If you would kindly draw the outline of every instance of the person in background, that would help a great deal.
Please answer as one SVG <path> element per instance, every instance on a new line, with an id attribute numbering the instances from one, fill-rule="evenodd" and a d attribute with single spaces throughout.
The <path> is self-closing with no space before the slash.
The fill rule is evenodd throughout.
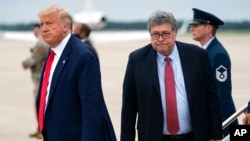
<path id="1" fill-rule="evenodd" d="M 222 130 L 219 100 L 217 94 L 214 77 L 212 75 L 211 65 L 207 53 L 202 49 L 192 44 L 176 41 L 177 31 L 177 22 L 172 13 L 161 11 L 154 11 L 149 18 L 147 26 L 151 37 L 151 43 L 130 53 L 123 83 L 122 110 L 121 115 L 121 130 L 120 141 L 135 141 L 135 129 L 137 129 L 138 141 L 217 141 L 222 139 Z"/>
<path id="2" fill-rule="evenodd" d="M 103 94 L 101 80 L 101 75 L 99 62 L 93 53 L 87 45 L 82 43 L 76 36 L 72 35 L 72 17 L 66 9 L 57 5 L 53 5 L 42 9 L 39 13 L 39 22 L 42 32 L 43 39 L 50 45 L 49 55 L 46 61 L 38 93 L 37 106 L 38 114 L 39 128 L 43 135 L 45 141 L 116 141 L 115 133 L 113 127 L 104 99 Z"/>
<path id="3" fill-rule="evenodd" d="M 226 120 L 229 117 L 236 112 L 236 110 L 232 96 L 232 92 L 231 71 L 231 64 L 230 57 L 227 51 L 216 37 L 216 32 L 219 27 L 219 26 L 224 25 L 224 22 L 220 19 L 214 15 L 212 14 L 196 8 L 193 8 L 193 19 L 191 23 L 190 24 L 190 28 L 192 35 L 193 40 L 198 41 L 203 49 L 205 49 L 209 56 L 211 65 L 212 65 L 213 77 L 215 78 L 216 82 L 217 89 L 220 102 L 221 112 L 222 118 L 222 122 Z M 224 137 L 225 136 L 227 136 L 230 132 L 229 126 L 223 130 Z M 232 124 L 237 125 L 239 121 L 235 120 Z"/>
<path id="4" fill-rule="evenodd" d="M 244 118 L 243 119 L 243 124 L 246 125 L 250 125 L 250 100 L 248 103 L 247 112 Z"/>
<path id="5" fill-rule="evenodd" d="M 36 98 L 40 81 L 40 77 L 41 73 L 45 60 L 46 59 L 49 47 L 48 45 L 42 38 L 41 32 L 39 24 L 35 24 L 33 28 L 33 32 L 37 40 L 36 44 L 30 49 L 31 54 L 29 57 L 22 61 L 22 66 L 25 70 L 29 69 L 31 71 L 31 75 L 32 81 L 34 85 L 34 88 L 33 92 L 34 96 L 34 102 Z M 28 136 L 36 138 L 41 139 L 42 137 L 38 127 L 37 125 L 37 130 L 33 133 Z M 36 114 L 34 115 L 37 115 L 37 113 L 35 112 Z M 34 106 L 35 108 L 35 103 Z M 37 110 L 33 110 L 35 111 Z"/>
<path id="6" fill-rule="evenodd" d="M 91 29 L 87 24 L 83 23 L 76 23 L 74 29 L 73 33 L 80 39 L 90 47 L 98 59 L 98 54 L 92 43 L 89 38 L 89 37 L 91 33 Z"/>

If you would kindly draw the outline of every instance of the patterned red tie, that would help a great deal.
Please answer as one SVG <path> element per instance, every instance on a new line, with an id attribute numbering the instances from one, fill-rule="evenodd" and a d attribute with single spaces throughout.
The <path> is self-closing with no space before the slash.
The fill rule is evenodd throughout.
<path id="1" fill-rule="evenodd" d="M 49 79 L 50 73 L 51 68 L 55 53 L 51 49 L 50 54 L 46 63 L 45 69 L 43 77 L 41 92 L 40 97 L 39 109 L 38 118 L 39 128 L 41 132 L 42 132 L 44 125 L 44 113 L 46 97 L 47 91 L 47 87 L 49 83 Z"/>
<path id="2" fill-rule="evenodd" d="M 175 86 L 174 74 L 173 69 L 170 60 L 170 58 L 168 57 L 165 58 L 166 63 L 165 68 L 165 87 L 166 99 L 166 103 L 167 121 L 167 128 L 169 132 L 173 135 L 177 135 L 176 134 L 179 130 L 178 116 L 177 107 L 176 97 Z"/>

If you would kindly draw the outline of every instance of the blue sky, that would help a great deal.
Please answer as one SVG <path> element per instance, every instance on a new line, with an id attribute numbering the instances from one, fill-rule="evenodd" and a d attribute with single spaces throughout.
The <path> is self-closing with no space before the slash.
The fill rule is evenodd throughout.
<path id="1" fill-rule="evenodd" d="M 250 10 L 249 6 L 250 4 L 250 0 L 205 0 L 201 1 L 195 0 L 93 0 L 95 10 L 101 11 L 105 13 L 108 19 L 114 21 L 123 21 L 127 22 L 131 21 L 146 20 L 151 13 L 156 10 L 162 10 L 167 11 L 173 13 L 177 20 L 188 19 L 192 18 L 192 9 L 193 7 L 205 10 L 210 12 L 216 15 L 225 21 L 238 21 L 245 20 L 250 21 Z M 56 4 L 61 5 L 68 9 L 71 14 L 74 14 L 81 11 L 84 7 L 86 0 L 2 0 L 0 7 L 0 23 L 32 22 L 38 20 L 37 13 L 43 8 L 49 5 Z"/>

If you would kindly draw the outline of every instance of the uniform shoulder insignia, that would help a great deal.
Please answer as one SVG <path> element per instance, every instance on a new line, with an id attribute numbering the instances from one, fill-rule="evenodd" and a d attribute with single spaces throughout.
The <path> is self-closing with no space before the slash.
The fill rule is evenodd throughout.
<path id="1" fill-rule="evenodd" d="M 228 74 L 227 76 L 228 71 L 227 73 L 227 68 L 222 65 L 221 65 L 217 68 L 216 69 L 216 79 L 221 82 L 225 82 L 227 80 Z"/>

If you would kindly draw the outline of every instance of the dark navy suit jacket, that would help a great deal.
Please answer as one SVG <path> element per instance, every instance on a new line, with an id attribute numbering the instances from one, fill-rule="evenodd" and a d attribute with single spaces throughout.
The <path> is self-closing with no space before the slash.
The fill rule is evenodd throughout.
<path id="1" fill-rule="evenodd" d="M 250 112 L 250 100 L 248 103 L 248 107 L 247 108 L 249 114 Z"/>
<path id="2" fill-rule="evenodd" d="M 98 54 L 96 50 L 93 45 L 89 39 L 87 39 L 83 42 L 86 43 L 88 45 L 96 56 L 99 61 L 99 59 Z"/>
<path id="3" fill-rule="evenodd" d="M 90 49 L 77 38 L 71 35 L 71 36 L 57 64 L 53 75 L 47 107 L 45 113 L 45 125 L 43 133 L 45 137 L 45 141 L 116 141 L 114 130 L 105 104 L 102 89 L 100 67 L 98 61 Z M 40 101 L 40 89 L 37 101 L 37 109 Z"/>
<path id="4" fill-rule="evenodd" d="M 120 137 L 121 141 L 135 141 L 135 127 L 138 131 L 138 141 L 161 141 L 163 132 L 163 123 L 164 123 L 160 89 L 158 76 L 156 56 L 157 52 L 153 49 L 151 44 L 148 45 L 135 51 L 130 54 L 125 75 L 123 86 L 122 116 L 121 121 L 121 135 Z M 216 90 L 216 88 L 208 56 L 204 49 L 194 45 L 176 42 L 180 57 L 183 73 L 191 117 L 191 123 L 195 141 L 207 141 L 210 139 L 222 139 L 222 128 L 219 102 Z"/>
<path id="5" fill-rule="evenodd" d="M 209 45 L 206 50 L 210 59 L 214 77 L 216 78 L 216 84 L 218 93 L 217 93 L 219 97 L 222 116 L 222 121 L 224 121 L 234 113 L 236 112 L 236 109 L 233 101 L 232 94 L 231 72 L 231 61 L 227 51 L 226 50 L 219 41 L 215 37 Z M 230 133 L 229 128 L 224 129 L 224 134 L 225 136 Z M 237 120 L 232 124 L 238 124 Z"/>
<path id="6" fill-rule="evenodd" d="M 249 114 L 250 112 L 250 102 L 249 100 L 247 110 Z"/>

